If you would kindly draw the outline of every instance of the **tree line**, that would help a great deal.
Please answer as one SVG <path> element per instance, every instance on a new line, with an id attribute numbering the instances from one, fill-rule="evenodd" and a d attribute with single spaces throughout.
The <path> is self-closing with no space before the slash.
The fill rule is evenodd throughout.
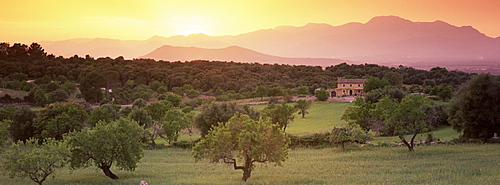
<path id="1" fill-rule="evenodd" d="M 436 67 L 428 71 L 401 66 L 397 68 L 369 64 L 351 65 L 344 63 L 322 69 L 317 66 L 298 66 L 271 64 L 243 63 L 216 61 L 157 61 L 149 59 L 141 59 L 125 60 L 122 56 L 114 59 L 108 57 L 96 59 L 89 55 L 82 57 L 76 55 L 70 58 L 58 57 L 46 53 L 40 44 L 33 43 L 29 46 L 17 43 L 11 46 L 7 43 L 0 43 L 0 84 L 2 88 L 8 88 L 30 92 L 26 100 L 31 101 L 39 105 L 44 105 L 70 98 L 82 98 L 91 103 L 98 103 L 103 100 L 109 100 L 119 104 L 129 104 L 138 98 L 146 99 L 157 98 L 166 91 L 174 92 L 179 95 L 195 98 L 201 94 L 214 95 L 219 101 L 267 96 L 300 95 L 313 94 L 317 88 L 329 89 L 336 88 L 337 77 L 354 78 L 362 78 L 375 77 L 386 80 L 393 85 L 407 84 L 415 85 L 408 90 L 414 92 L 422 92 L 440 85 L 455 89 L 461 84 L 469 79 L 471 74 L 458 71 L 449 71 L 444 68 Z"/>

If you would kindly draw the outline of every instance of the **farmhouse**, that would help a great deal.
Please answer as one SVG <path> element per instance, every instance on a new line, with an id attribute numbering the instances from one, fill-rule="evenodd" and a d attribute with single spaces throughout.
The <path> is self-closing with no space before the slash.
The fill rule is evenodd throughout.
<path id="1" fill-rule="evenodd" d="M 337 88 L 330 90 L 329 90 L 331 94 L 331 97 L 354 96 L 363 96 L 364 94 L 363 90 L 365 79 L 346 79 L 342 77 L 338 77 L 337 82 Z"/>

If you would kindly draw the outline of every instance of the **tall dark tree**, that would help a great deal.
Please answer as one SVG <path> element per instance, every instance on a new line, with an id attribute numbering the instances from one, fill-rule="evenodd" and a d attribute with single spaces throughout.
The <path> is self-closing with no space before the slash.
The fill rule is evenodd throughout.
<path id="1" fill-rule="evenodd" d="M 17 61 L 25 63 L 28 58 L 28 46 L 24 44 L 16 43 L 9 48 L 8 47 L 7 53 L 10 59 L 10 60 Z"/>
<path id="2" fill-rule="evenodd" d="M 47 54 L 46 53 L 40 44 L 36 43 L 32 43 L 29 47 L 27 51 L 27 55 L 28 54 L 30 58 L 35 59 L 41 59 L 45 58 Z"/>
<path id="3" fill-rule="evenodd" d="M 493 136 L 493 133 L 500 133 L 500 77 L 488 74 L 482 74 L 475 76 L 469 81 L 461 86 L 452 99 L 450 105 L 448 120 L 454 129 L 458 131 L 463 131 L 463 137 L 468 138 L 488 139 Z"/>
<path id="4" fill-rule="evenodd" d="M 100 102 L 103 97 L 103 92 L 100 88 L 106 87 L 106 81 L 103 80 L 104 78 L 103 74 L 97 71 L 93 71 L 89 73 L 88 72 L 80 83 L 80 90 L 86 101 L 93 102 L 95 103 Z"/>
<path id="5" fill-rule="evenodd" d="M 25 141 L 35 135 L 35 128 L 33 124 L 35 118 L 37 117 L 34 111 L 33 111 L 28 107 L 24 106 L 20 107 L 8 106 L 0 109 L 0 120 L 11 120 L 9 128 L 9 132 L 15 142 L 20 141 Z"/>

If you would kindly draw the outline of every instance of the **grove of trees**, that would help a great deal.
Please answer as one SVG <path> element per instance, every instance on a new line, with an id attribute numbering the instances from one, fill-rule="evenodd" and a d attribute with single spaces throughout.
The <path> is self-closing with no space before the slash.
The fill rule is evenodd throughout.
<path id="1" fill-rule="evenodd" d="M 28 91 L 29 95 L 23 100 L 43 106 L 55 102 L 75 98 L 83 98 L 90 103 L 98 103 L 104 100 L 112 101 L 117 104 L 129 104 L 139 97 L 145 100 L 153 98 L 163 99 L 172 98 L 168 90 L 182 97 L 186 96 L 194 100 L 204 94 L 217 96 L 217 100 L 224 101 L 236 99 L 271 96 L 271 97 L 287 95 L 306 96 L 314 93 L 315 89 L 321 88 L 326 89 L 335 88 L 337 77 L 354 78 L 379 78 L 386 84 L 393 85 L 410 84 L 417 85 L 418 89 L 413 87 L 412 92 L 422 92 L 425 87 L 432 88 L 441 85 L 445 85 L 453 89 L 469 79 L 471 74 L 457 71 L 449 71 L 444 68 L 437 67 L 427 71 L 401 66 L 394 68 L 372 64 L 350 64 L 343 63 L 323 69 L 317 66 L 296 66 L 272 64 L 244 63 L 213 61 L 192 61 L 188 62 L 170 61 L 156 61 L 148 59 L 125 60 L 122 56 L 114 59 L 108 57 L 95 59 L 90 56 L 81 57 L 76 55 L 69 58 L 57 57 L 50 54 L 46 54 L 41 45 L 34 43 L 29 46 L 21 44 L 0 43 L 0 87 Z M 180 106 L 176 102 L 172 101 L 175 106 Z M 372 87 L 367 83 L 367 89 Z"/>

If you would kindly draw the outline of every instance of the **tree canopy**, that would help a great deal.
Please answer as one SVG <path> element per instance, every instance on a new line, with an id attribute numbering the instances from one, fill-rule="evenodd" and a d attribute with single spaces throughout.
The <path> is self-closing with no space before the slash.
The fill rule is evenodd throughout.
<path id="1" fill-rule="evenodd" d="M 324 101 L 328 99 L 330 95 L 330 94 L 327 90 L 323 89 L 319 89 L 321 90 L 316 90 L 315 93 L 315 98 L 316 96 L 317 100 L 322 101 Z"/>
<path id="2" fill-rule="evenodd" d="M 75 169 L 84 167 L 95 166 L 102 170 L 104 174 L 112 179 L 119 179 L 110 169 L 113 164 L 122 169 L 134 171 L 139 161 L 144 155 L 143 149 L 141 147 L 141 139 L 143 131 L 137 122 L 122 118 L 121 119 L 108 123 L 102 121 L 98 122 L 94 128 L 87 128 L 79 132 L 72 132 L 68 138 L 71 149 L 71 157 L 70 161 L 71 167 Z"/>
<path id="3" fill-rule="evenodd" d="M 289 123 L 294 120 L 295 116 L 294 117 L 294 113 L 296 113 L 297 109 L 295 106 L 287 105 L 286 102 L 283 102 L 279 104 L 272 103 L 265 107 L 262 111 L 263 117 L 267 117 L 270 118 L 273 124 L 277 124 L 284 131 L 286 131 L 286 129 Z"/>
<path id="4" fill-rule="evenodd" d="M 310 100 L 298 100 L 295 105 L 295 108 L 299 110 L 299 115 L 302 115 L 302 119 L 303 118 L 306 116 L 304 115 L 310 113 L 307 110 L 311 107 L 312 103 L 312 101 Z"/>
<path id="5" fill-rule="evenodd" d="M 414 95 L 407 95 L 402 101 L 393 112 L 390 112 L 388 117 L 387 126 L 390 129 L 394 130 L 394 134 L 398 136 L 404 144 L 408 147 L 409 151 L 414 151 L 414 140 L 417 135 L 421 133 L 429 132 L 429 124 L 426 120 L 426 114 L 422 109 L 428 101 L 424 96 Z M 409 142 L 406 140 L 405 135 L 410 135 L 411 137 Z"/>
<path id="6" fill-rule="evenodd" d="M 30 139 L 25 142 L 21 142 L 12 145 L 6 153 L 2 155 L 4 159 L 3 162 L 3 166 L 11 178 L 16 177 L 22 177 L 20 178 L 28 177 L 33 181 L 41 185 L 50 176 L 54 176 L 56 172 L 65 166 L 69 157 L 69 150 L 65 144 L 54 140 L 55 139 L 47 139 L 40 145 L 38 140 L 34 139 Z"/>
<path id="7" fill-rule="evenodd" d="M 46 107 L 40 111 L 37 117 L 34 122 L 34 126 L 36 129 L 36 135 L 40 138 L 54 138 L 57 140 L 62 140 L 64 134 L 74 131 L 78 131 L 82 129 L 85 125 L 86 121 L 89 116 L 81 104 L 71 101 L 69 102 L 63 102 L 51 104 Z"/>
<path id="8" fill-rule="evenodd" d="M 248 106 L 241 106 L 234 103 L 229 103 L 224 102 L 220 103 L 213 103 L 206 105 L 202 106 L 201 112 L 194 117 L 194 121 L 196 125 L 200 130 L 200 133 L 203 138 L 208 132 L 211 128 L 216 126 L 220 123 L 226 122 L 237 112 L 243 113 L 248 115 L 255 120 L 258 120 L 260 116 L 260 112 Z"/>
<path id="9" fill-rule="evenodd" d="M 487 74 L 481 74 L 476 76 L 475 76 L 469 81 L 461 86 L 456 93 L 456 95 L 451 100 L 448 120 L 454 129 L 458 131 L 463 131 L 463 137 L 468 138 L 486 139 L 492 137 L 494 133 L 500 133 L 500 77 Z"/>
<path id="10" fill-rule="evenodd" d="M 364 82 L 363 91 L 366 93 L 368 93 L 372 91 L 372 90 L 384 88 L 386 86 L 390 85 L 389 81 L 385 79 L 381 79 L 377 77 L 369 77 L 365 83 Z"/>
<path id="11" fill-rule="evenodd" d="M 335 143 L 339 144 L 342 151 L 346 150 L 345 149 L 345 143 L 352 142 L 363 143 L 370 139 L 370 136 L 365 132 L 360 129 L 359 126 L 350 126 L 346 127 L 334 127 L 331 132 L 330 136 L 330 140 Z"/>
<path id="12" fill-rule="evenodd" d="M 185 93 L 191 98 L 197 97 L 198 92 L 218 95 L 218 100 L 225 100 L 271 96 L 278 96 L 288 94 L 303 96 L 308 94 L 318 88 L 330 89 L 336 87 L 336 77 L 360 78 L 377 77 L 398 86 L 401 82 L 409 84 L 435 86 L 445 84 L 453 89 L 470 78 L 470 74 L 457 71 L 449 71 L 444 68 L 434 68 L 429 71 L 415 69 L 411 67 L 389 67 L 372 64 L 348 64 L 344 63 L 322 69 L 318 66 L 299 66 L 272 64 L 244 63 L 217 61 L 205 61 L 201 60 L 186 62 L 164 61 L 157 61 L 149 59 L 142 59 L 126 60 L 122 57 L 112 58 L 106 57 L 94 59 L 92 56 L 80 57 L 76 55 L 70 58 L 56 57 L 52 55 L 46 55 L 41 45 L 35 43 L 31 45 L 0 43 L 0 76 L 4 77 L 5 83 L 9 84 L 9 88 L 21 89 L 31 92 L 29 97 L 23 101 L 32 101 L 38 104 L 43 105 L 66 99 L 65 93 L 60 90 L 45 92 L 45 85 L 55 87 L 55 80 L 59 84 L 59 88 L 65 90 L 67 94 L 71 96 L 71 89 L 79 82 L 81 94 L 75 94 L 84 98 L 89 102 L 96 103 L 103 99 L 112 100 L 119 104 L 129 104 L 138 98 L 148 100 L 153 97 L 155 91 L 164 95 L 157 97 L 171 101 L 176 108 L 179 98 L 164 93 L 170 90 L 175 91 L 182 89 L 179 94 Z M 34 83 L 23 81 L 27 79 L 35 79 Z"/>
<path id="13" fill-rule="evenodd" d="M 255 121 L 247 115 L 236 113 L 227 123 L 219 125 L 209 132 L 207 136 L 195 145 L 192 151 L 192 155 L 198 161 L 204 159 L 214 162 L 221 162 L 232 165 L 235 170 L 243 169 L 243 175 L 242 180 L 245 181 L 251 176 L 251 172 L 255 167 L 254 163 L 271 163 L 280 166 L 288 157 L 288 147 L 290 140 L 282 130 L 278 126 L 273 124 L 269 119 L 262 119 Z"/>

